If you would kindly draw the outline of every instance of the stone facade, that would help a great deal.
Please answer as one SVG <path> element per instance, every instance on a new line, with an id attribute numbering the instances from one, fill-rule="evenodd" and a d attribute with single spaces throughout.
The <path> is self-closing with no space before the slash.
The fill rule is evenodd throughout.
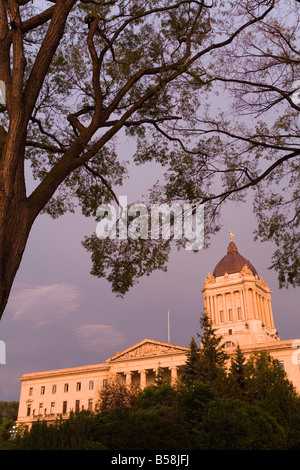
<path id="1" fill-rule="evenodd" d="M 189 348 L 157 341 L 146 339 L 122 352 L 118 352 L 112 357 L 107 359 L 106 363 L 72 368 L 25 374 L 20 379 L 22 384 L 18 417 L 18 424 L 30 425 L 35 421 L 44 419 L 50 422 L 60 418 L 67 418 L 71 411 L 84 409 L 94 411 L 100 389 L 106 386 L 109 380 L 117 375 L 129 385 L 138 385 L 141 389 L 153 383 L 160 368 L 173 384 L 180 378 L 180 368 L 186 363 L 186 353 Z"/>
<path id="2" fill-rule="evenodd" d="M 271 292 L 264 280 L 253 274 L 245 265 L 239 273 L 230 274 L 226 273 L 222 276 L 214 277 L 209 274 L 205 280 L 204 284 L 203 293 L 205 309 L 212 320 L 214 325 L 222 336 L 226 339 L 233 341 L 235 346 L 238 342 L 240 346 L 270 342 L 275 340 L 279 340 L 277 331 L 274 325 L 271 301 Z"/>
<path id="3" fill-rule="evenodd" d="M 67 418 L 71 411 L 85 409 L 94 411 L 100 389 L 106 386 L 109 380 L 117 375 L 129 385 L 137 385 L 143 388 L 154 383 L 158 369 L 163 370 L 173 384 L 180 378 L 181 370 L 186 361 L 187 347 L 157 341 L 149 339 L 144 340 L 106 360 L 107 363 L 25 374 L 21 378 L 21 392 L 17 424 L 24 424 L 30 427 L 34 421 L 44 419 L 50 422 L 62 417 Z M 266 350 L 279 361 L 300 394 L 300 339 L 280 341 L 274 325 L 271 302 L 271 292 L 264 280 L 259 277 L 255 268 L 243 257 L 239 254 L 235 245 L 231 240 L 227 254 L 216 266 L 212 275 L 208 274 L 204 282 L 203 293 L 205 310 L 212 320 L 215 328 L 222 337 L 224 346 L 229 355 L 234 355 L 238 343 L 246 357 L 255 352 Z"/>

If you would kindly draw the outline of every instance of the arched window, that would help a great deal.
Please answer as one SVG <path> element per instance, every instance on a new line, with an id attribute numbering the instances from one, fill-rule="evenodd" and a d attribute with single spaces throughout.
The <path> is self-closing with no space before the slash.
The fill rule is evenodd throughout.
<path id="1" fill-rule="evenodd" d="M 227 348 L 231 347 L 235 347 L 235 343 L 231 341 L 227 341 L 226 343 L 225 341 L 224 347 Z"/>

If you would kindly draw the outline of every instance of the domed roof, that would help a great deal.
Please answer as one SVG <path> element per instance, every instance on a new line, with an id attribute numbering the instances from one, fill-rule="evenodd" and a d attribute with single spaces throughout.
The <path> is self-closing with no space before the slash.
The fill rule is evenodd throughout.
<path id="1" fill-rule="evenodd" d="M 219 261 L 215 268 L 213 272 L 213 277 L 222 276 L 227 272 L 229 274 L 236 273 L 240 272 L 245 265 L 252 271 L 253 275 L 257 275 L 257 272 L 253 265 L 248 260 L 238 253 L 237 247 L 232 240 L 229 245 L 227 250 L 227 254 Z"/>

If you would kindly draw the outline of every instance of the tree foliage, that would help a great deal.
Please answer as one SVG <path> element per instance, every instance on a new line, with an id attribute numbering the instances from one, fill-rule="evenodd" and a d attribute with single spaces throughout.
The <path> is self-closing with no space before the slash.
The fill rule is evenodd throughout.
<path id="1" fill-rule="evenodd" d="M 152 409 L 144 410 L 135 409 L 131 411 L 127 408 L 118 409 L 114 409 L 99 416 L 98 421 L 97 439 L 106 446 L 109 450 L 118 450 L 122 449 L 131 450 L 159 450 L 164 449 L 177 450 L 192 449 L 192 445 L 190 436 L 184 424 L 173 416 L 167 415 L 154 406 Z"/>
<path id="2" fill-rule="evenodd" d="M 236 194 L 242 187 L 256 184 L 264 178 L 254 174 L 253 162 L 222 141 L 223 129 L 219 124 L 219 135 L 206 134 L 199 140 L 199 113 L 206 109 L 205 102 L 214 90 L 214 83 L 225 83 L 219 71 L 225 72 L 224 57 L 231 57 L 231 64 L 237 64 L 239 47 L 259 31 L 265 47 L 277 52 L 271 33 L 282 2 L 246 0 L 241 2 L 206 2 L 202 0 L 153 0 L 149 2 L 116 0 L 57 0 L 50 3 L 26 0 L 19 1 L 7 0 L 0 4 L 0 79 L 5 85 L 6 104 L 0 106 L 0 123 L 1 127 L 0 194 L 0 311 L 2 315 L 33 224 L 40 213 L 46 212 L 54 218 L 79 207 L 85 216 L 97 218 L 97 207 L 103 203 L 117 203 L 117 189 L 127 176 L 127 165 L 118 151 L 118 135 L 134 139 L 136 150 L 132 160 L 137 164 L 154 161 L 167 168 L 167 181 L 162 188 L 156 185 L 148 201 L 192 201 L 197 205 L 206 203 L 206 236 L 218 229 L 215 206 L 210 201 L 221 201 L 231 194 Z M 109 279 L 115 291 L 123 295 L 143 275 L 148 275 L 155 269 L 166 269 L 170 245 L 150 239 L 126 244 L 122 240 L 104 241 L 90 236 L 83 243 L 92 256 L 92 274 Z M 296 54 L 292 34 L 286 27 L 282 32 L 290 35 L 289 52 Z M 274 148 L 276 137 L 264 148 L 270 157 Z M 262 145 L 252 144 L 257 158 Z M 261 32 L 265 24 L 269 25 L 270 36 Z M 290 128 L 285 115 L 281 125 Z M 231 72 L 239 73 L 239 68 L 232 65 Z M 28 173 L 35 179 L 28 183 Z M 220 191 L 219 181 L 226 186 Z M 236 77 L 228 75 L 233 82 Z M 269 91 L 275 93 L 274 85 Z"/>
<path id="3" fill-rule="evenodd" d="M 190 342 L 189 349 L 187 353 L 187 359 L 185 364 L 182 370 L 181 380 L 184 384 L 189 385 L 193 384 L 197 379 L 197 375 L 199 356 L 199 348 L 194 338 L 195 337 L 192 337 Z"/>
<path id="4" fill-rule="evenodd" d="M 132 385 L 128 385 L 120 379 L 120 377 L 116 376 L 109 379 L 107 385 L 99 390 L 98 399 L 96 406 L 98 412 L 102 412 L 109 409 L 125 407 L 130 408 L 134 405 L 140 390 L 139 386 Z"/>
<path id="5" fill-rule="evenodd" d="M 237 346 L 235 355 L 231 358 L 230 365 L 230 374 L 237 389 L 243 396 L 245 392 L 246 382 L 246 373 L 245 366 L 246 360 L 239 345 L 239 343 Z"/>
<path id="6" fill-rule="evenodd" d="M 0 401 L 0 417 L 11 419 L 16 421 L 18 413 L 19 402 L 13 401 L 10 402 Z"/>
<path id="7" fill-rule="evenodd" d="M 190 348 L 187 354 L 187 361 L 183 369 L 182 381 L 187 385 L 190 385 L 198 381 L 212 385 L 222 376 L 226 363 L 229 358 L 222 345 L 222 337 L 218 335 L 209 316 L 204 312 L 200 319 L 200 323 L 202 330 L 202 334 L 197 333 L 201 340 L 201 345 L 199 349 L 193 336 L 190 343 Z"/>
<path id="8" fill-rule="evenodd" d="M 16 439 L 3 444 L 3 449 L 54 450 L 204 450 L 300 450 L 299 430 L 300 406 L 299 397 L 290 395 L 282 408 L 281 398 L 271 402 L 258 401 L 254 404 L 235 396 L 233 389 L 230 397 L 224 397 L 212 386 L 199 381 L 189 386 L 179 386 L 175 388 L 170 385 L 164 384 L 147 388 L 140 393 L 133 407 L 121 407 L 111 408 L 96 414 L 83 411 L 71 415 L 69 419 L 58 421 L 54 424 L 36 421 L 29 432 L 18 434 Z M 293 411 L 282 420 L 280 415 L 288 409 Z"/>
<path id="9" fill-rule="evenodd" d="M 252 356 L 245 366 L 246 371 L 248 395 L 252 403 L 264 402 L 271 390 L 280 383 L 284 386 L 286 390 L 291 397 L 295 396 L 295 390 L 291 382 L 287 378 L 286 372 L 283 369 L 278 360 L 271 357 L 267 352 L 263 351 Z"/>
<path id="10" fill-rule="evenodd" d="M 232 399 L 223 399 L 210 403 L 209 407 L 195 433 L 196 449 L 205 450 L 286 450 L 286 438 L 284 430 L 274 418 L 261 410 L 244 402 Z"/>
<path id="11" fill-rule="evenodd" d="M 202 88 L 202 98 L 208 104 L 197 111 L 197 124 L 194 129 L 190 129 L 189 138 L 195 145 L 187 146 L 184 140 L 180 141 L 180 146 L 187 149 L 186 153 L 179 151 L 168 155 L 172 164 L 166 173 L 166 185 L 160 188 L 169 199 L 180 197 L 203 202 L 210 209 L 218 225 L 222 206 L 225 201 L 243 201 L 250 198 L 258 224 L 254 232 L 256 239 L 274 242 L 276 247 L 270 267 L 278 272 L 279 287 L 299 286 L 299 261 L 300 257 L 299 230 L 300 217 L 299 194 L 299 113 L 300 109 L 299 88 L 299 2 L 293 0 L 275 1 L 274 8 L 262 21 L 254 24 L 250 31 L 244 31 L 224 50 L 214 51 L 214 60 L 209 62 L 210 88 L 209 99 L 204 93 L 206 87 Z M 180 133 L 180 125 L 175 128 Z"/>

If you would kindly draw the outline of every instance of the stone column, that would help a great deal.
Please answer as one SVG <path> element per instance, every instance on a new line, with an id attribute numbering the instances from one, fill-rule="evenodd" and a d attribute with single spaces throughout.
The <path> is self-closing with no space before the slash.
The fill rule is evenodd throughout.
<path id="1" fill-rule="evenodd" d="M 236 302 L 235 291 L 232 291 L 232 300 L 233 316 L 235 321 L 238 321 L 239 320 L 238 315 L 236 304 Z"/>
<path id="2" fill-rule="evenodd" d="M 242 303 L 243 305 L 242 311 L 244 311 L 244 317 L 246 321 L 249 319 L 249 315 L 246 302 L 245 293 L 245 289 L 244 286 L 241 290 Z"/>
<path id="3" fill-rule="evenodd" d="M 258 296 L 258 301 L 260 316 L 260 320 L 263 324 L 264 323 L 263 314 L 262 303 L 261 299 L 261 295 L 259 293 Z"/>
<path id="4" fill-rule="evenodd" d="M 247 318 L 250 320 L 254 319 L 254 314 L 253 307 L 251 302 L 251 298 L 249 293 L 249 289 L 246 285 L 244 288 L 245 303 L 245 307 L 247 311 Z"/>
<path id="5" fill-rule="evenodd" d="M 129 386 L 131 386 L 132 382 L 132 378 L 133 372 L 125 372 L 126 381 L 126 385 Z"/>
<path id="6" fill-rule="evenodd" d="M 177 379 L 177 375 L 178 367 L 176 366 L 171 366 L 172 367 L 169 367 L 170 372 L 171 370 L 171 385 L 174 385 L 176 383 Z"/>
<path id="7" fill-rule="evenodd" d="M 263 321 L 264 325 L 268 326 L 268 322 L 266 316 L 265 300 L 264 296 L 262 296 L 262 307 Z"/>
<path id="8" fill-rule="evenodd" d="M 267 306 L 268 304 L 268 310 L 270 321 L 271 328 L 272 326 L 274 329 L 274 324 L 272 310 L 271 301 L 269 298 L 267 302 L 268 302 Z"/>
<path id="9" fill-rule="evenodd" d="M 213 312 L 214 318 L 214 323 L 217 323 L 218 322 L 217 315 L 216 301 L 216 297 L 214 294 L 212 297 Z"/>
<path id="10" fill-rule="evenodd" d="M 224 292 L 222 295 L 223 311 L 223 322 L 226 323 L 228 322 L 228 315 L 226 309 L 227 308 L 226 303 L 226 296 Z"/>
<path id="11" fill-rule="evenodd" d="M 147 371 L 145 370 L 141 370 L 137 371 L 140 373 L 140 388 L 143 389 L 146 387 L 146 377 Z"/>
<path id="12" fill-rule="evenodd" d="M 262 319 L 261 316 L 261 312 L 259 300 L 259 295 L 256 291 L 256 302 L 258 315 L 258 319 L 260 320 Z"/>
<path id="13" fill-rule="evenodd" d="M 256 297 L 256 292 L 253 288 L 252 290 L 252 302 L 254 314 L 254 319 L 259 319 L 259 315 L 257 310 Z"/>

